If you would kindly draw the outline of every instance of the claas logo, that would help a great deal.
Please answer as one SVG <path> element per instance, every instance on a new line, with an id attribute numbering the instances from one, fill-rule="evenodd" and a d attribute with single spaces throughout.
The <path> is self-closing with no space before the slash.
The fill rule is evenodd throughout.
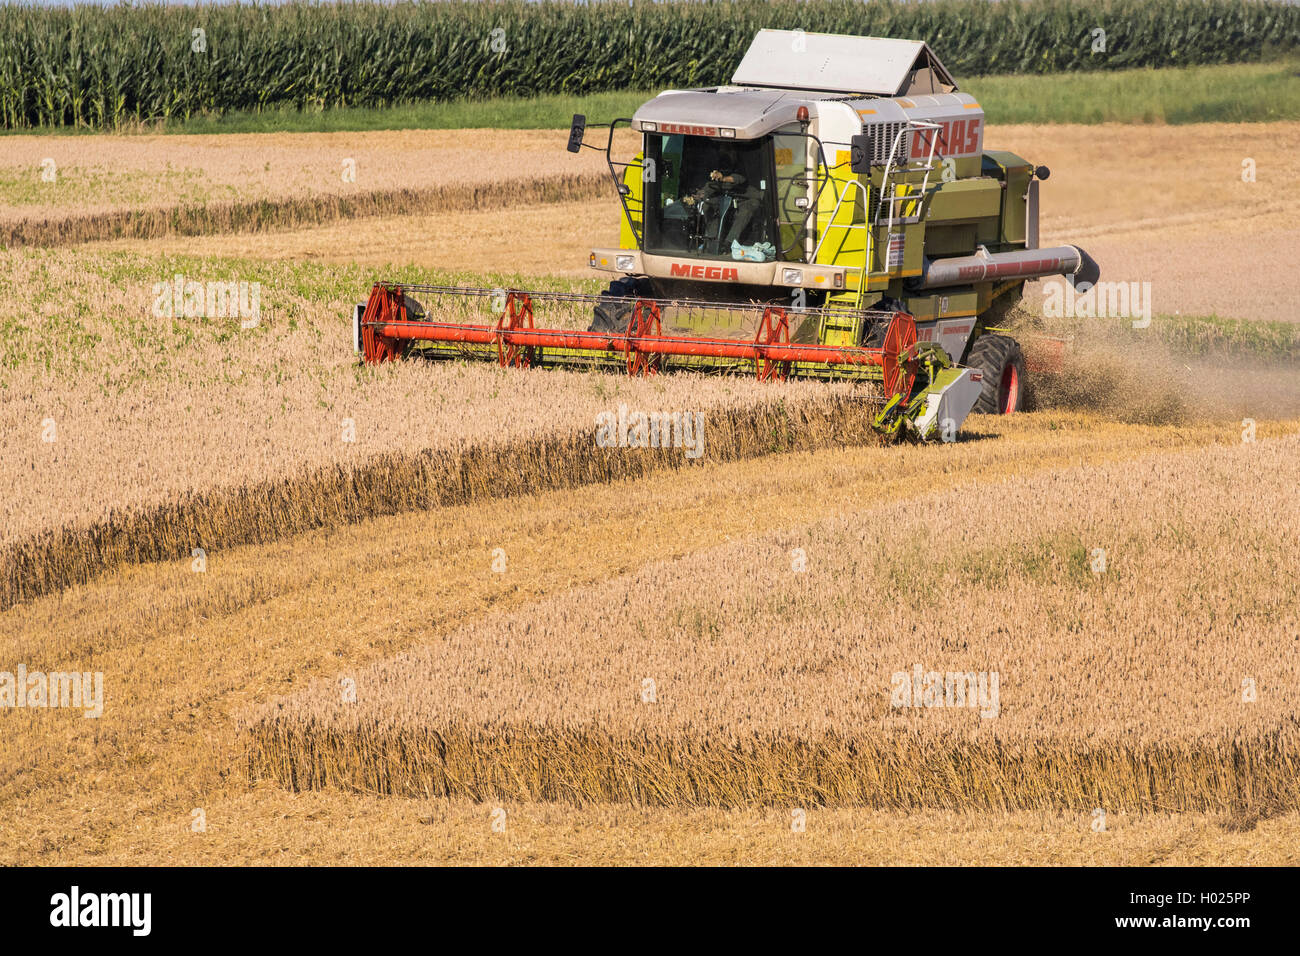
<path id="1" fill-rule="evenodd" d="M 714 137 L 718 135 L 717 127 L 670 123 L 662 123 L 659 128 L 662 133 L 694 135 Z"/>
<path id="2" fill-rule="evenodd" d="M 679 263 L 673 262 L 671 266 L 671 275 L 677 277 L 683 277 L 724 281 L 739 281 L 739 272 L 737 268 L 731 267 L 704 266 L 699 264 Z"/>
<path id="3" fill-rule="evenodd" d="M 977 154 L 980 144 L 980 118 L 965 119 L 942 121 L 938 130 L 918 130 L 913 133 L 911 155 L 911 159 L 923 159 L 929 156 L 931 146 L 930 141 L 932 136 L 937 135 L 936 156 L 961 156 Z"/>

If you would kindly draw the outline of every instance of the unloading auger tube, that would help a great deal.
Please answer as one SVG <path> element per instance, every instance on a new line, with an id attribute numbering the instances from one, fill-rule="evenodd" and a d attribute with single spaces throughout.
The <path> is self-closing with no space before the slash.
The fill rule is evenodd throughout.
<path id="1" fill-rule="evenodd" d="M 991 253 L 982 247 L 974 255 L 924 261 L 920 289 L 940 288 L 989 280 L 1002 281 L 1064 275 L 1079 287 L 1095 285 L 1099 277 L 1099 267 L 1087 253 L 1078 247 L 1068 245 L 1059 247 L 1028 249 L 997 253 Z"/>
<path id="2" fill-rule="evenodd" d="M 887 435 L 904 435 L 921 440 L 952 440 L 980 394 L 981 376 L 977 370 L 954 367 L 948 355 L 935 344 L 918 341 L 914 318 L 906 312 L 862 311 L 863 322 L 883 329 L 878 346 L 834 346 L 791 341 L 792 328 L 798 323 L 823 318 L 821 309 L 794 309 L 778 305 L 647 298 L 626 298 L 631 307 L 627 327 L 621 334 L 537 326 L 534 311 L 544 305 L 582 306 L 584 312 L 610 298 L 587 294 L 400 284 L 376 282 L 367 303 L 354 312 L 354 346 L 369 365 L 406 357 L 494 360 L 503 367 L 568 366 L 603 367 L 643 376 L 678 369 L 753 374 L 761 381 L 815 378 L 876 383 L 882 393 L 872 398 L 874 428 Z M 664 316 L 678 310 L 696 313 L 714 311 L 734 319 L 737 313 L 751 312 L 757 328 L 752 339 L 663 334 Z M 493 314 L 494 322 L 435 321 L 428 316 L 457 309 Z M 414 297 L 440 304 L 436 312 L 423 310 Z"/>

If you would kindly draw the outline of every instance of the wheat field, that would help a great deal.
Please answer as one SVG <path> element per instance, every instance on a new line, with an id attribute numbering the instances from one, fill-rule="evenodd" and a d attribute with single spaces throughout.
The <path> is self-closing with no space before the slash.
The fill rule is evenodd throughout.
<path id="1" fill-rule="evenodd" d="M 732 860 L 747 847 L 768 858 L 787 850 L 797 859 L 848 860 L 883 827 L 904 826 L 921 845 L 963 831 L 994 860 L 1114 861 L 1207 859 L 1293 861 L 1292 811 L 1245 805 L 1202 815 L 1113 814 L 1115 838 L 1094 839 L 1085 816 L 884 815 L 862 807 L 828 818 L 809 805 L 809 833 L 818 819 L 840 821 L 801 849 L 788 847 L 789 809 L 745 810 L 721 816 L 592 805 L 576 808 L 558 833 L 549 822 L 565 817 L 564 805 L 504 803 L 525 842 L 486 843 L 493 805 L 434 797 L 363 802 L 350 790 L 315 791 L 292 797 L 269 780 L 250 780 L 247 720 L 263 700 L 310 691 L 313 679 L 331 684 L 447 632 L 654 565 L 745 541 L 769 528 L 799 529 L 930 493 L 965 500 L 1020 476 L 1130 461 L 1161 452 L 1239 447 L 1240 433 L 1217 422 L 1158 427 L 1109 423 L 1077 412 L 978 421 L 970 440 L 943 449 L 901 446 L 771 456 L 586 487 L 578 514 L 568 490 L 383 518 L 272 543 L 214 551 L 201 575 L 185 560 L 120 568 L 84 584 L 0 611 L 0 657 L 37 667 L 103 670 L 108 704 L 98 722 L 64 712 L 10 711 L 0 761 L 11 773 L 0 786 L 0 857 L 8 861 L 198 861 L 202 857 L 265 863 L 467 860 L 483 845 L 482 861 L 669 859 Z M 1300 429 L 1295 423 L 1259 427 L 1263 445 Z M 1172 852 L 1162 835 L 1201 833 Z M 206 812 L 208 832 L 190 830 L 195 808 Z M 509 557 L 505 574 L 491 570 L 496 547 Z M 1018 840 L 1026 827 L 1039 834 L 1034 851 Z M 807 495 L 808 487 L 835 488 L 835 496 Z M 425 843 L 403 844 L 409 832 L 424 834 Z"/>
<path id="2" fill-rule="evenodd" d="M 1300 321 L 1294 296 L 1260 269 L 1262 259 L 1292 260 L 1300 255 L 1300 239 L 1293 225 L 1300 213 L 1300 201 L 1285 186 L 1300 177 L 1300 122 L 1204 123 L 1176 126 L 993 125 L 988 132 L 988 148 L 1008 149 L 1051 168 L 1053 177 L 1041 184 L 1043 244 L 1078 243 L 1102 263 L 1106 281 L 1149 282 L 1155 315 L 1228 316 L 1248 320 Z M 617 244 L 617 220 L 607 175 L 584 151 L 581 159 L 562 150 L 563 132 L 552 132 L 534 141 L 545 184 L 580 163 L 583 184 L 511 188 L 506 208 L 476 186 L 473 201 L 488 204 L 476 212 L 465 201 L 471 194 L 416 167 L 408 175 L 419 178 L 429 198 L 403 202 L 399 172 L 362 219 L 364 182 L 355 185 L 355 211 L 339 208 L 354 187 L 335 183 L 330 152 L 305 150 L 322 179 L 306 178 L 299 189 L 317 188 L 319 194 L 295 193 L 283 201 L 294 207 L 337 208 L 342 221 L 289 211 L 260 225 L 258 202 L 235 217 L 212 204 L 210 211 L 168 203 L 168 208 L 188 217 L 185 231 L 200 233 L 184 247 L 202 257 L 290 258 L 383 266 L 394 262 L 469 273 L 518 272 L 535 277 L 589 275 L 585 257 L 590 246 Z M 99 215 L 131 219 L 131 224 L 86 226 L 85 238 L 103 238 L 114 248 L 161 256 L 177 251 L 173 226 L 116 204 Z M 510 144 L 539 134 L 470 130 L 442 140 L 439 133 L 416 134 L 452 150 L 472 148 L 509 155 Z M 217 161 L 192 152 L 218 137 L 164 137 L 161 149 L 178 139 L 197 144 L 172 153 L 175 168 L 220 169 Z M 24 167 L 11 173 L 37 181 L 41 138 L 35 136 Z M 1029 284 L 1030 305 L 1041 303 L 1040 284 Z M 1243 181 L 1243 161 L 1254 163 L 1255 181 Z M 634 150 L 621 139 L 615 154 L 629 159 Z M 430 147 L 433 171 L 441 169 L 439 148 Z M 1130 175 L 1136 157 L 1150 175 Z M 95 138 L 85 150 L 89 162 L 96 156 Z M 545 244 L 520 238 L 545 235 Z"/>
<path id="3" fill-rule="evenodd" d="M 1240 370 L 1117 337 L 1077 350 L 1038 413 L 969 420 L 953 446 L 879 446 L 855 390 L 808 383 L 761 387 L 747 379 L 504 370 L 456 363 L 357 368 L 349 346 L 348 312 L 375 278 L 588 289 L 584 244 L 612 241 L 608 196 L 589 200 L 558 134 L 470 133 L 355 137 L 10 137 L 0 184 L 10 248 L 0 250 L 0 474 L 11 490 L 0 506 L 0 668 L 102 671 L 107 695 L 102 718 L 24 708 L 0 714 L 0 862 L 460 863 L 707 862 L 1296 863 L 1296 461 L 1300 408 L 1293 365 Z M 1263 272 L 1261 249 L 1287 250 L 1291 198 L 1187 174 L 1211 155 L 1232 181 L 1239 149 L 1259 158 L 1261 182 L 1293 168 L 1294 123 L 1258 127 L 1010 129 L 996 142 L 1054 166 L 1046 234 L 1082 243 L 1125 279 L 1152 279 L 1169 311 L 1222 300 L 1196 258 L 1211 245 L 1233 291 L 1222 314 L 1291 319 L 1295 306 Z M 595 448 L 592 418 L 619 405 L 707 414 L 706 456 Z M 153 314 L 154 286 L 174 277 L 261 283 L 259 322 Z M 893 706 L 894 675 L 998 674 L 997 710 Z M 60 199 L 31 201 L 46 145 L 77 144 Z M 1118 177 L 1134 150 L 1168 173 L 1166 187 Z M 337 178 L 343 148 L 359 160 L 357 184 Z M 503 218 L 492 204 L 538 196 L 544 199 Z M 447 172 L 458 148 L 473 153 L 475 169 Z M 536 155 L 539 184 L 524 181 L 519 163 Z M 1255 225 L 1257 245 L 1221 243 Z M 1256 442 L 1243 443 L 1243 417 L 1257 419 Z M 792 811 L 807 813 L 807 833 L 791 833 Z M 521 250 L 519 229 L 549 237 Z"/>
<path id="4" fill-rule="evenodd" d="M 8 136 L 0 170 L 0 245 L 57 245 L 115 238 L 148 238 L 230 232 L 245 233 L 310 226 L 341 219 L 489 209 L 507 210 L 524 204 L 602 198 L 610 187 L 602 156 L 596 152 L 567 153 L 562 131 L 382 131 L 361 133 L 181 135 L 108 135 L 93 137 Z M 631 155 L 633 142 L 624 135 L 616 142 Z"/>
<path id="5" fill-rule="evenodd" d="M 1244 804 L 1295 805 L 1298 716 L 1296 712 L 1300 499 L 1289 493 L 1300 479 L 1300 440 L 1290 437 L 1258 445 L 1155 456 L 1137 462 L 1016 479 L 986 489 L 1002 507 L 927 495 L 657 566 L 474 626 L 356 674 L 354 701 L 330 686 L 263 709 L 252 723 L 254 771 L 292 789 L 334 786 L 370 793 L 676 806 L 824 805 L 938 809 L 1216 811 Z M 1000 702 L 975 701 L 900 708 L 890 675 L 905 674 L 909 692 L 914 671 L 1000 674 Z M 641 693 L 642 680 L 654 681 L 655 700 Z M 1245 679 L 1258 699 L 1243 704 Z M 917 613 L 941 608 L 943 621 Z M 1094 548 L 1108 561 L 1098 572 Z"/>
<path id="6" fill-rule="evenodd" d="M 596 371 L 503 369 L 492 363 L 412 362 L 363 369 L 348 346 L 351 302 L 333 270 L 282 265 L 255 272 L 267 307 L 254 328 L 242 328 L 241 319 L 153 315 L 153 278 L 168 282 L 170 273 L 140 256 L 60 250 L 0 252 L 16 288 L 41 287 L 38 308 L 56 310 L 76 298 L 88 272 L 103 276 L 79 317 L 56 311 L 49 322 L 32 321 L 30 299 L 14 294 L 0 304 L 8 346 L 0 420 L 0 476 L 11 490 L 0 510 L 0 605 L 56 589 L 123 562 L 175 558 L 214 548 L 267 540 L 378 515 L 643 474 L 653 468 L 690 466 L 698 456 L 723 461 L 772 451 L 874 442 L 875 395 L 863 386 L 759 382 L 752 377 L 658 376 L 644 379 Z M 698 415 L 707 427 L 699 453 L 688 458 L 681 449 L 603 449 L 596 446 L 596 415 L 619 409 Z M 588 315 L 564 307 L 547 319 L 562 327 L 585 327 Z M 485 305 L 445 316 L 486 323 L 496 318 Z M 176 262 L 175 270 L 204 269 L 212 276 L 213 264 Z"/>

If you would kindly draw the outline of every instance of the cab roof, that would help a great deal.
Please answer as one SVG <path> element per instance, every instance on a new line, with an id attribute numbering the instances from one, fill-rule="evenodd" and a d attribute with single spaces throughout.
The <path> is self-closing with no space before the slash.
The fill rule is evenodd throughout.
<path id="1" fill-rule="evenodd" d="M 652 123 L 662 132 L 692 132 L 700 135 L 719 136 L 718 129 L 731 129 L 737 139 L 754 139 L 797 121 L 798 107 L 810 105 L 825 97 L 811 96 L 801 91 L 786 91 L 771 89 L 740 89 L 723 87 L 714 89 L 683 91 L 667 91 L 641 106 L 634 114 L 633 125 L 635 129 L 645 129 L 645 123 Z"/>

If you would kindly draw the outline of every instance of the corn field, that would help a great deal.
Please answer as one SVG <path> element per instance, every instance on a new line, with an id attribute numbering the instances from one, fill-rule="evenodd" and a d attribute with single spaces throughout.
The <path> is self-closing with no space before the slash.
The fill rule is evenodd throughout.
<path id="1" fill-rule="evenodd" d="M 958 77 L 1253 61 L 1295 50 L 1300 32 L 1300 6 L 1249 0 L 940 0 L 930 3 L 830 1 L 519 3 L 496 3 L 168 6 L 55 9 L 10 4 L 0 7 L 0 126 L 7 128 L 62 126 L 109 127 L 124 123 L 285 106 L 303 108 L 380 107 L 402 102 L 710 84 L 725 81 L 759 27 L 925 39 Z"/>

